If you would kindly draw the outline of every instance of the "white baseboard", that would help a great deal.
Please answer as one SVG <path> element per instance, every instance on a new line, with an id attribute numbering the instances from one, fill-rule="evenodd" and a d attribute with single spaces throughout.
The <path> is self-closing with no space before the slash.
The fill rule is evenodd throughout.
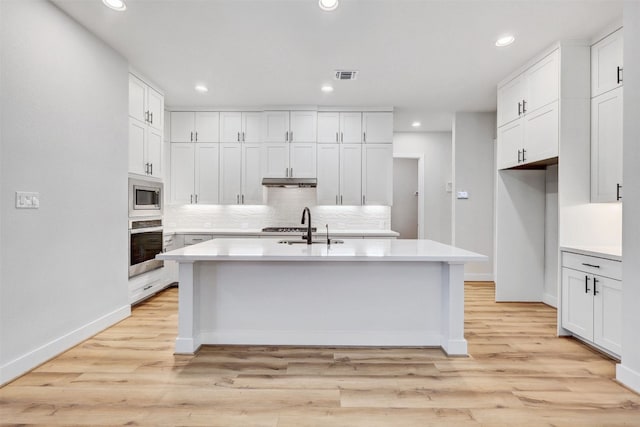
<path id="1" fill-rule="evenodd" d="M 558 304 L 557 297 L 549 294 L 544 293 L 543 296 L 542 302 L 546 304 L 555 308 L 557 308 Z"/>
<path id="2" fill-rule="evenodd" d="M 286 345 L 341 346 L 412 346 L 441 347 L 443 338 L 437 333 L 425 331 L 331 331 L 327 332 L 313 331 L 226 330 L 224 331 L 206 331 L 201 334 L 200 338 L 201 344 L 256 345 Z"/>
<path id="3" fill-rule="evenodd" d="M 484 281 L 489 282 L 494 281 L 494 275 L 490 273 L 465 273 L 464 278 L 465 281 L 475 281 L 482 282 Z"/>
<path id="4" fill-rule="evenodd" d="M 637 393 L 640 393 L 640 373 L 633 370 L 627 367 L 622 364 L 616 364 L 616 380 Z"/>
<path id="5" fill-rule="evenodd" d="M 0 387 L 45 362 L 118 322 L 130 316 L 131 312 L 131 305 L 126 305 L 56 339 L 11 361 L 0 367 Z"/>

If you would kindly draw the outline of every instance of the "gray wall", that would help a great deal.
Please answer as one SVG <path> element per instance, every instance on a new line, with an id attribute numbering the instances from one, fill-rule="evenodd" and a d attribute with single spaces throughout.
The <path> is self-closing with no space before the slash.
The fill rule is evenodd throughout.
<path id="1" fill-rule="evenodd" d="M 127 304 L 127 264 L 128 66 L 123 58 L 47 1 L 1 0 L 1 55 L 0 82 L 1 101 L 0 178 L 0 384 L 7 381 L 127 315 L 130 309 Z M 16 190 L 40 192 L 41 207 L 37 210 L 19 210 L 14 207 Z"/>
<path id="2" fill-rule="evenodd" d="M 448 132 L 395 132 L 393 146 L 394 156 L 410 154 L 424 155 L 424 216 L 423 221 L 426 239 L 435 240 L 447 244 L 451 243 L 451 193 L 446 192 L 446 183 L 452 180 L 451 165 L 451 152 L 452 134 Z"/>
<path id="3" fill-rule="evenodd" d="M 454 178 L 453 211 L 453 245 L 488 256 L 488 261 L 483 263 L 472 263 L 465 265 L 465 280 L 494 281 L 494 223 L 495 163 L 494 144 L 496 128 L 496 113 L 456 113 L 454 118 L 453 133 L 453 174 Z M 469 199 L 456 199 L 457 191 L 466 191 L 469 195 Z"/>
<path id="4" fill-rule="evenodd" d="M 624 142 L 623 179 L 624 187 L 622 248 L 623 260 L 622 355 L 622 362 L 617 371 L 617 379 L 639 392 L 640 392 L 640 341 L 638 337 L 638 325 L 640 325 L 640 264 L 640 203 L 640 171 L 637 166 L 640 162 L 640 122 L 638 118 L 640 114 L 640 3 L 635 1 L 625 1 L 624 6 L 624 69 L 625 73 L 624 90 L 624 129 L 623 138 Z"/>

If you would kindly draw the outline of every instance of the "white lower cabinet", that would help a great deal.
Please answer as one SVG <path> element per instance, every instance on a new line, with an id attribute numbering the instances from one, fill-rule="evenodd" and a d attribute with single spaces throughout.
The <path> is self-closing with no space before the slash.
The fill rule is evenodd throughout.
<path id="1" fill-rule="evenodd" d="M 562 251 L 562 292 L 561 317 L 562 327 L 599 348 L 617 356 L 621 356 L 622 320 L 621 316 L 622 300 L 621 262 L 614 260 Z"/>
<path id="2" fill-rule="evenodd" d="M 263 204 L 261 180 L 262 182 L 262 149 L 260 143 L 224 143 L 220 145 L 220 193 L 219 202 L 223 204 Z"/>
<path id="3" fill-rule="evenodd" d="M 171 143 L 171 202 L 175 204 L 217 204 L 219 199 L 219 183 L 218 179 L 219 159 L 219 143 Z"/>
<path id="4" fill-rule="evenodd" d="M 363 144 L 362 163 L 362 205 L 383 205 L 392 206 L 393 184 L 393 151 L 392 144 Z"/>

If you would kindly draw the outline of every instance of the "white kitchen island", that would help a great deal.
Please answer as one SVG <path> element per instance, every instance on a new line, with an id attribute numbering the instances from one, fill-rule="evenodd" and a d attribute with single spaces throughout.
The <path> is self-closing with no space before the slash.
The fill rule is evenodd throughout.
<path id="1" fill-rule="evenodd" d="M 464 262 L 485 261 L 485 256 L 428 240 L 355 239 L 339 244 L 281 244 L 278 239 L 217 239 L 158 255 L 158 259 L 179 261 L 179 327 L 175 353 L 191 354 L 204 344 L 359 346 L 441 346 L 448 355 L 467 355 L 467 343 L 464 337 Z"/>

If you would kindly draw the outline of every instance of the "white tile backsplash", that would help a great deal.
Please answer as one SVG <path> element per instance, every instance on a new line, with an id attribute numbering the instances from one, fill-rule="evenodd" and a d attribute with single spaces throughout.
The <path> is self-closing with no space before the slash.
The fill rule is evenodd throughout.
<path id="1" fill-rule="evenodd" d="M 390 206 L 316 206 L 316 190 L 309 188 L 270 188 L 265 190 L 266 205 L 169 205 L 164 208 L 164 223 L 167 228 L 191 229 L 222 228 L 235 228 L 258 229 L 271 226 L 295 226 L 300 224 L 303 209 L 308 206 L 311 210 L 313 226 L 321 228 L 326 224 L 332 229 L 367 230 L 388 230 L 390 226 Z"/>

